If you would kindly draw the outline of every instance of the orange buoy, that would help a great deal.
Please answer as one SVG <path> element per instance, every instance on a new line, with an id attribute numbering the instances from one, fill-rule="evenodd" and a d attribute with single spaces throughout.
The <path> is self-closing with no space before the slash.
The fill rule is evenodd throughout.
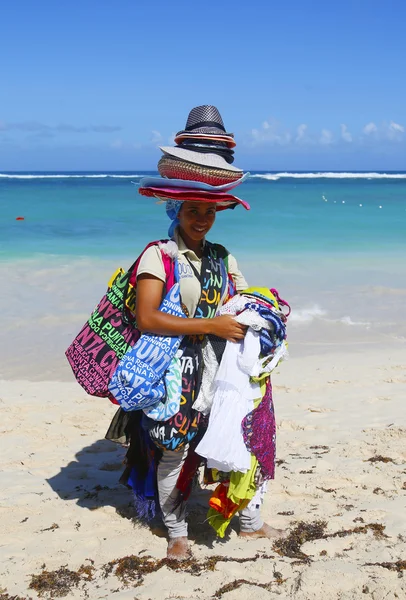
<path id="1" fill-rule="evenodd" d="M 20 221 L 25 220 L 25 217 L 20 216 L 15 218 L 17 219 L 15 220 Z"/>

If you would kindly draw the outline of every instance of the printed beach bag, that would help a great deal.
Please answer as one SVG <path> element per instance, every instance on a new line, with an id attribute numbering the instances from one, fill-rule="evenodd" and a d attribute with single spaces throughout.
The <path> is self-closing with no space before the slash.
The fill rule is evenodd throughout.
<path id="1" fill-rule="evenodd" d="M 126 273 L 121 268 L 116 271 L 110 280 L 107 291 L 86 323 L 65 353 L 69 363 L 78 382 L 88 394 L 100 397 L 108 397 L 115 403 L 108 389 L 108 385 L 119 361 L 140 337 L 134 316 L 135 312 L 136 282 L 138 265 L 145 250 L 151 246 L 158 245 L 161 251 L 166 277 L 165 291 L 173 286 L 174 276 L 174 262 L 173 258 L 174 250 L 166 239 L 148 245 Z"/>
<path id="2" fill-rule="evenodd" d="M 184 336 L 161 336 L 144 332 L 132 348 L 128 350 L 119 363 L 109 385 L 109 391 L 125 411 L 145 409 L 158 404 L 167 394 L 165 379 L 165 374 L 178 350 Z M 160 306 L 160 312 L 186 318 L 181 306 L 180 288 L 178 266 L 177 260 L 175 260 L 174 273 L 175 283 L 167 293 Z M 181 394 L 181 385 L 179 380 L 179 399 Z"/>

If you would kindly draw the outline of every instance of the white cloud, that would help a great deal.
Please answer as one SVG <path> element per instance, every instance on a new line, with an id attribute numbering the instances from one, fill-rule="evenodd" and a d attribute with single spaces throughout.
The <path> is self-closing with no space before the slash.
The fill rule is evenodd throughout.
<path id="1" fill-rule="evenodd" d="M 363 129 L 363 133 L 367 135 L 369 135 L 373 133 L 376 133 L 378 129 L 375 123 L 371 122 L 370 121 Z"/>
<path id="2" fill-rule="evenodd" d="M 333 143 L 333 136 L 332 132 L 326 129 L 322 129 L 321 135 L 319 139 L 320 144 L 325 145 L 329 145 Z"/>
<path id="3" fill-rule="evenodd" d="M 287 145 L 291 143 L 292 139 L 291 133 L 287 130 L 282 129 L 281 125 L 275 119 L 271 119 L 264 121 L 259 129 L 255 128 L 251 130 L 252 142 L 255 145 L 263 144 L 265 143 L 279 145 Z"/>
<path id="4" fill-rule="evenodd" d="M 392 121 L 391 120 L 389 127 L 390 130 L 398 132 L 404 133 L 405 129 L 403 126 Z"/>
<path id="5" fill-rule="evenodd" d="M 111 142 L 110 147 L 114 149 L 121 149 L 123 146 L 123 141 L 119 139 L 118 139 Z"/>
<path id="6" fill-rule="evenodd" d="M 163 138 L 162 134 L 158 131 L 157 130 L 153 130 L 151 133 L 151 143 L 155 145 L 159 145 L 159 144 L 163 143 Z"/>
<path id="7" fill-rule="evenodd" d="M 300 124 L 297 128 L 295 142 L 301 142 L 305 140 L 308 127 L 306 124 Z"/>
<path id="8" fill-rule="evenodd" d="M 389 140 L 394 141 L 402 141 L 404 136 L 405 130 L 404 126 L 401 125 L 395 122 L 391 121 L 387 127 L 386 132 L 386 136 Z"/>
<path id="9" fill-rule="evenodd" d="M 80 126 L 63 123 L 56 125 L 50 125 L 35 121 L 24 121 L 26 122 L 4 123 L 6 122 L 0 123 L 0 129 L 7 130 L 21 131 L 31 133 L 35 133 L 47 131 L 53 131 L 65 133 L 86 133 L 90 132 L 101 133 L 109 133 L 119 131 L 123 128 L 122 127 L 113 125 L 92 125 Z"/>
<path id="10" fill-rule="evenodd" d="M 347 125 L 343 124 L 340 125 L 341 133 L 341 138 L 345 141 L 349 143 L 353 142 L 353 138 L 351 134 L 348 130 L 348 129 Z"/>
<path id="11" fill-rule="evenodd" d="M 372 136 L 376 140 L 381 141 L 390 140 L 388 141 L 398 142 L 404 140 L 405 128 L 403 125 L 390 120 L 389 124 L 386 122 L 384 122 L 378 126 L 373 122 L 368 123 L 363 129 L 363 133 L 368 136 Z"/>

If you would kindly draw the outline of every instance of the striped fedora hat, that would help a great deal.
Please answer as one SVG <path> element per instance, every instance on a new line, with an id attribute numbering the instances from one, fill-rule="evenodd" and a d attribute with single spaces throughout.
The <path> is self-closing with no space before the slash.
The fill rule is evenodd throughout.
<path id="1" fill-rule="evenodd" d="M 235 134 L 226 132 L 226 130 L 221 116 L 217 108 L 211 105 L 202 105 L 192 109 L 189 114 L 186 124 L 185 129 L 180 131 L 176 134 L 176 138 L 180 136 L 184 136 L 188 134 L 195 134 L 218 135 L 233 138 Z"/>

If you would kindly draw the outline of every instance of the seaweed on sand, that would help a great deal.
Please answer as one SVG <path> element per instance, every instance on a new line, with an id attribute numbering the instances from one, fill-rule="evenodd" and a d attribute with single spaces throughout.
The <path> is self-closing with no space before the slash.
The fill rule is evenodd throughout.
<path id="1" fill-rule="evenodd" d="M 342 530 L 335 532 L 331 534 L 327 534 L 323 537 L 327 538 L 340 537 L 344 537 L 353 534 L 363 533 L 367 533 L 369 530 L 372 531 L 375 538 L 380 539 L 388 538 L 388 536 L 384 533 L 385 527 L 384 525 L 376 523 L 371 523 L 363 526 L 358 526 L 354 528 L 346 530 Z"/>
<path id="2" fill-rule="evenodd" d="M 16 595 L 12 596 L 9 595 L 6 590 L 1 590 L 0 588 L 0 600 L 34 600 L 30 597 L 29 599 L 28 597 L 24 598 Z"/>
<path id="3" fill-rule="evenodd" d="M 394 463 L 394 461 L 392 458 L 383 456 L 381 455 L 376 455 L 366 460 L 365 462 L 369 462 L 373 463 L 378 462 L 388 463 L 390 462 Z"/>
<path id="4" fill-rule="evenodd" d="M 283 579 L 281 573 L 274 571 L 274 580 L 267 583 L 259 583 L 254 581 L 250 581 L 245 579 L 237 579 L 229 583 L 224 585 L 214 592 L 212 597 L 217 599 L 222 597 L 226 593 L 234 590 L 239 588 L 244 584 L 253 586 L 261 588 L 270 591 L 272 587 L 276 584 L 281 586 L 287 579 Z"/>
<path id="5" fill-rule="evenodd" d="M 396 571 L 399 573 L 406 570 L 406 560 L 399 560 L 395 562 L 370 563 L 365 563 L 364 567 L 365 566 L 379 566 L 386 569 L 394 571 Z"/>
<path id="6" fill-rule="evenodd" d="M 240 558 L 236 558 L 224 556 L 213 556 L 201 561 L 191 556 L 191 557 L 181 561 L 167 558 L 156 560 L 149 556 L 145 556 L 141 557 L 132 555 L 111 561 L 103 566 L 103 573 L 104 577 L 108 577 L 112 572 L 124 585 L 135 584 L 136 587 L 142 584 L 145 575 L 156 571 L 165 566 L 175 571 L 182 571 L 197 576 L 204 572 L 214 570 L 218 562 L 233 562 L 242 563 L 255 561 L 259 558 L 266 559 L 272 559 L 275 557 L 257 553 L 254 557 Z"/>
<path id="7" fill-rule="evenodd" d="M 274 543 L 273 548 L 278 554 L 292 558 L 296 558 L 304 561 L 305 562 L 310 562 L 309 556 L 302 552 L 301 547 L 304 543 L 318 539 L 322 539 L 324 536 L 324 532 L 327 525 L 327 521 L 317 521 L 312 523 L 298 522 L 286 538 L 277 540 Z"/>
<path id="8" fill-rule="evenodd" d="M 53 571 L 44 570 L 38 575 L 32 575 L 29 589 L 34 589 L 38 594 L 41 598 L 48 593 L 50 598 L 62 597 L 67 595 L 73 587 L 77 587 L 81 582 L 93 580 L 94 567 L 90 565 L 82 565 L 77 571 L 72 571 L 65 566 Z"/>
<path id="9" fill-rule="evenodd" d="M 317 521 L 312 523 L 298 522 L 287 537 L 283 539 L 276 540 L 273 546 L 273 548 L 278 554 L 292 558 L 296 558 L 308 563 L 312 559 L 301 550 L 301 546 L 306 542 L 321 539 L 326 539 L 338 537 L 344 537 L 354 534 L 366 533 L 371 530 L 375 538 L 380 539 L 389 537 L 384 532 L 385 526 L 377 523 L 372 523 L 355 527 L 351 529 L 343 530 L 328 534 L 324 533 L 327 525 L 326 521 Z"/>

